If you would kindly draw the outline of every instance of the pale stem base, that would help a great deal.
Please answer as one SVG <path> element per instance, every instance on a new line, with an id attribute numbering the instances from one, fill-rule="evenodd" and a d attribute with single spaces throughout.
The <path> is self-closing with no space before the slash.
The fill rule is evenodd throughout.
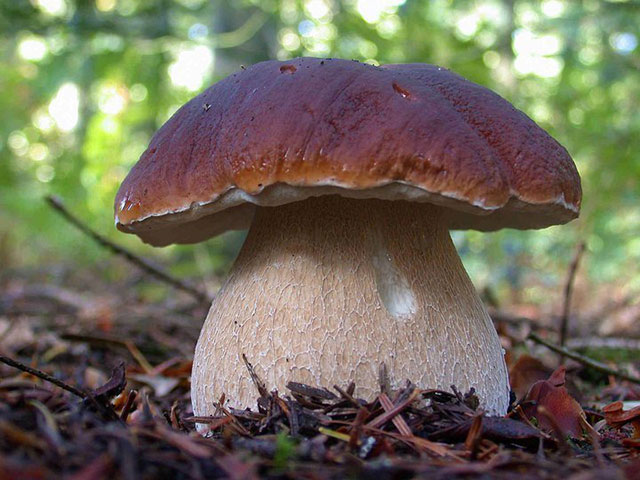
<path id="1" fill-rule="evenodd" d="M 357 200 L 326 196 L 274 208 L 259 208 L 243 248 L 226 282 L 212 304 L 196 348 L 192 378 L 192 400 L 195 415 L 212 415 L 223 392 L 230 407 L 255 409 L 258 395 L 240 355 L 245 354 L 266 386 L 286 396 L 286 382 L 291 381 L 330 388 L 335 384 L 345 387 L 350 381 L 356 382 L 356 396 L 372 400 L 379 392 L 379 365 L 385 362 L 393 388 L 404 385 L 407 378 L 422 388 L 450 389 L 453 384 L 463 393 L 474 387 L 485 410 L 490 414 L 506 414 L 509 396 L 507 371 L 500 342 L 491 321 L 463 267 L 446 229 L 446 211 L 434 206 L 397 201 Z"/>

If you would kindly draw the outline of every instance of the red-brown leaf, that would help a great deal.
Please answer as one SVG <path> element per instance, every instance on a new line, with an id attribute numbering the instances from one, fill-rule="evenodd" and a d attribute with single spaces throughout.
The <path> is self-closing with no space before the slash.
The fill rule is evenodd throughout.
<path id="1" fill-rule="evenodd" d="M 549 421 L 545 415 L 538 415 L 538 406 L 546 408 L 546 413 L 550 414 L 565 435 L 579 436 L 582 432 L 582 425 L 585 420 L 585 414 L 578 402 L 570 395 L 564 386 L 566 368 L 562 365 L 552 373 L 549 379 L 536 382 L 531 388 L 524 401 L 531 403 L 523 408 L 529 418 L 536 417 L 542 429 L 550 431 L 554 429 L 553 421 Z"/>
<path id="2" fill-rule="evenodd" d="M 631 409 L 627 411 L 624 411 L 622 402 L 618 401 L 604 407 L 603 410 L 607 424 L 615 428 L 620 428 L 626 424 L 631 423 L 634 429 L 633 439 L 640 439 L 640 406 Z"/>
<path id="3" fill-rule="evenodd" d="M 510 368 L 509 375 L 510 385 L 515 394 L 518 399 L 522 399 L 527 393 L 535 382 L 547 379 L 551 373 L 551 369 L 544 365 L 540 360 L 525 354 L 520 356 L 516 362 Z"/>

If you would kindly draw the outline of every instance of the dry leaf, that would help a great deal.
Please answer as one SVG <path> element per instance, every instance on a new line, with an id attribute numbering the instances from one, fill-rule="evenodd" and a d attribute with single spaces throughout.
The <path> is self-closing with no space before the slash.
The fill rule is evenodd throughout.
<path id="1" fill-rule="evenodd" d="M 627 424 L 631 424 L 633 428 L 633 439 L 640 439 L 640 406 L 624 411 L 623 406 L 623 402 L 618 401 L 604 407 L 603 410 L 607 424 L 615 428 L 620 428 Z"/>
<path id="2" fill-rule="evenodd" d="M 511 367 L 509 373 L 510 386 L 518 399 L 522 399 L 527 393 L 534 383 L 548 378 L 552 371 L 549 367 L 545 366 L 540 360 L 525 354 L 520 356 L 516 362 Z"/>
<path id="3" fill-rule="evenodd" d="M 564 385 L 566 368 L 562 366 L 554 371 L 548 379 L 536 382 L 527 393 L 523 409 L 529 418 L 536 417 L 541 428 L 548 431 L 554 430 L 554 422 L 562 431 L 564 435 L 580 436 L 582 432 L 582 426 L 585 421 L 585 414 L 578 402 L 569 394 Z M 545 415 L 538 415 L 538 407 L 544 407 Z M 548 419 L 547 414 L 551 415 L 554 419 Z"/>

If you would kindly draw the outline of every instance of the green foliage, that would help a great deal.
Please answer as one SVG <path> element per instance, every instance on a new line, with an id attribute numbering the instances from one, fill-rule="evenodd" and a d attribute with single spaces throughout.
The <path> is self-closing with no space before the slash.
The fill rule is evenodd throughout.
<path id="1" fill-rule="evenodd" d="M 277 470 L 282 471 L 286 470 L 288 467 L 289 461 L 294 457 L 296 444 L 295 440 L 284 433 L 281 432 L 276 435 L 276 448 L 273 460 L 274 466 Z"/>
<path id="2" fill-rule="evenodd" d="M 603 347 L 599 348 L 592 347 L 588 348 L 575 349 L 580 353 L 588 358 L 603 362 L 610 362 L 614 364 L 620 364 L 631 363 L 637 361 L 639 357 L 638 350 L 630 348 L 618 347 L 615 348 L 611 347 Z"/>
<path id="3" fill-rule="evenodd" d="M 524 293 L 530 301 L 541 300 L 545 290 L 561 281 L 575 243 L 584 238 L 591 253 L 585 258 L 592 280 L 626 282 L 631 288 L 640 289 L 640 274 L 627 266 L 640 264 L 640 218 L 639 199 L 640 159 L 640 92 L 639 3 L 630 1 L 492 0 L 249 0 L 235 1 L 209 0 L 149 1 L 121 0 L 17 0 L 0 4 L 0 244 L 14 265 L 31 264 L 70 258 L 83 262 L 104 255 L 48 211 L 41 200 L 43 193 L 56 193 L 100 231 L 149 256 L 161 256 L 185 273 L 194 274 L 194 248 L 148 249 L 136 239 L 117 233 L 113 227 L 112 203 L 117 187 L 143 150 L 154 131 L 182 104 L 203 88 L 247 64 L 270 58 L 287 58 L 300 55 L 334 56 L 378 63 L 423 62 L 440 64 L 497 91 L 541 124 L 570 151 L 583 177 L 584 200 L 580 221 L 539 232 L 456 233 L 455 240 L 475 280 L 513 289 L 525 284 L 534 286 Z M 210 243 L 207 253 L 216 269 L 224 270 L 241 237 L 231 235 Z"/>

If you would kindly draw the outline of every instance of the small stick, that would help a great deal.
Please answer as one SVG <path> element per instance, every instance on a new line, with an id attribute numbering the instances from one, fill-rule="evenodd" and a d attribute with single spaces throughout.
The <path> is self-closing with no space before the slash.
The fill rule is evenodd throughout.
<path id="1" fill-rule="evenodd" d="M 100 245 L 115 254 L 125 258 L 125 259 L 153 277 L 189 294 L 203 304 L 209 305 L 212 299 L 203 291 L 181 280 L 174 277 L 145 259 L 139 257 L 123 247 L 112 242 L 89 227 L 67 209 L 59 198 L 49 195 L 44 198 L 50 206 L 57 211 L 69 222 Z"/>
<path id="2" fill-rule="evenodd" d="M 483 413 L 474 416 L 473 421 L 470 427 L 468 432 L 464 443 L 465 447 L 471 454 L 472 459 L 475 459 L 477 456 L 479 444 L 482 439 L 482 435 Z"/>
<path id="3" fill-rule="evenodd" d="M 253 366 L 248 360 L 245 354 L 243 352 L 242 358 L 253 382 L 261 397 L 266 399 L 269 398 L 269 393 L 265 385 L 255 371 Z"/>
<path id="4" fill-rule="evenodd" d="M 379 366 L 379 371 L 378 371 L 380 391 L 383 393 L 387 393 L 391 392 L 390 381 L 388 371 L 385 363 L 381 362 Z"/>
<path id="5" fill-rule="evenodd" d="M 636 350 L 640 350 L 640 340 L 632 338 L 604 337 L 575 337 L 568 340 L 565 346 L 570 349 L 582 349 L 586 348 L 597 349 L 613 349 Z"/>
<path id="6" fill-rule="evenodd" d="M 361 408 L 361 406 L 353 396 L 346 391 L 341 388 L 337 385 L 334 385 L 334 389 L 346 400 L 351 403 L 351 404 L 357 408 Z"/>
<path id="7" fill-rule="evenodd" d="M 528 337 L 528 338 L 537 343 L 542 345 L 559 354 L 582 364 L 597 371 L 623 379 L 633 383 L 640 384 L 640 378 L 628 374 L 619 370 L 611 368 L 602 363 L 561 346 L 549 342 L 541 338 L 532 332 Z"/>
<path id="8" fill-rule="evenodd" d="M 413 432 L 399 413 L 391 419 L 393 423 L 400 433 L 406 436 L 413 436 Z M 393 403 L 385 393 L 381 393 L 378 398 L 383 408 L 386 412 L 392 411 L 395 406 Z"/>
<path id="9" fill-rule="evenodd" d="M 583 429 L 586 427 L 593 449 L 594 454 L 598 463 L 599 467 L 604 468 L 606 465 L 605 457 L 603 451 L 600 441 L 600 436 L 592 426 L 582 417 L 582 422 Z"/>
<path id="10" fill-rule="evenodd" d="M 511 314 L 490 307 L 488 310 L 490 318 L 492 319 L 494 323 L 505 323 L 514 326 L 519 327 L 524 324 L 533 330 L 537 330 L 543 327 L 539 325 L 539 321 L 534 319 Z M 550 330 L 555 331 L 555 327 L 550 325 L 549 329 L 545 327 L 545 330 Z"/>
<path id="11" fill-rule="evenodd" d="M 391 409 L 386 411 L 365 425 L 368 427 L 377 428 L 383 426 L 387 422 L 392 419 L 410 405 L 421 392 L 419 389 L 414 389 L 414 390 L 409 397 L 400 403 L 396 405 Z"/>
<path id="12" fill-rule="evenodd" d="M 131 411 L 131 409 L 136 398 L 138 392 L 135 390 L 129 390 L 127 397 L 126 402 L 120 414 L 120 419 L 126 423 L 128 417 Z"/>
<path id="13" fill-rule="evenodd" d="M 3 355 L 0 355 L 0 361 L 12 367 L 25 372 L 42 379 L 55 385 L 83 399 L 89 398 L 89 395 L 73 386 L 68 384 L 46 373 L 28 366 L 20 362 L 14 360 Z"/>
<path id="14" fill-rule="evenodd" d="M 130 353 L 147 374 L 150 374 L 153 370 L 152 366 L 133 342 L 129 340 L 125 340 L 123 343 L 129 351 Z"/>
<path id="15" fill-rule="evenodd" d="M 571 299 L 576 273 L 582 256 L 585 251 L 586 245 L 584 241 L 577 246 L 574 256 L 570 265 L 564 291 L 563 313 L 562 314 L 560 328 L 560 339 L 559 337 L 560 346 L 564 346 L 566 341 L 571 303 Z"/>

